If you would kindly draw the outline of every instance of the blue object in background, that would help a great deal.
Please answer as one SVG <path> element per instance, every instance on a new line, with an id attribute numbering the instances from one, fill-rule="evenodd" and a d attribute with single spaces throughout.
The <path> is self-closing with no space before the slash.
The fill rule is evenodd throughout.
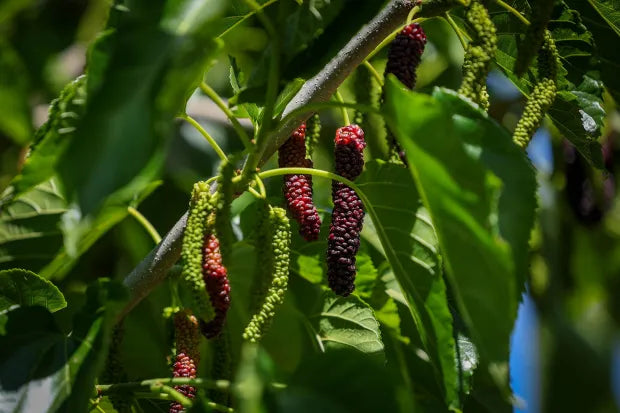
<path id="1" fill-rule="evenodd" d="M 515 412 L 537 413 L 541 411 L 541 383 L 540 364 L 539 329 L 538 318 L 534 302 L 526 292 L 519 307 L 517 319 L 511 338 L 510 367 L 510 380 L 512 389 L 518 401 L 518 405 L 514 408 Z"/>
<path id="2" fill-rule="evenodd" d="M 618 337 L 615 344 L 613 354 L 611 378 L 612 384 L 612 389 L 616 403 L 616 404 L 620 409 L 620 337 Z"/>
<path id="3" fill-rule="evenodd" d="M 539 323 L 535 303 L 526 292 L 519 307 L 516 323 L 511 338 L 510 367 L 510 379 L 513 392 L 517 398 L 518 403 L 513 411 L 521 413 L 539 413 L 541 409 L 542 384 L 541 379 Z M 543 205 L 548 205 L 552 200 L 551 192 L 548 188 L 548 183 L 546 179 L 553 171 L 553 152 L 549 132 L 542 127 L 536 133 L 527 148 L 527 155 L 538 172 L 539 184 L 539 202 Z"/>

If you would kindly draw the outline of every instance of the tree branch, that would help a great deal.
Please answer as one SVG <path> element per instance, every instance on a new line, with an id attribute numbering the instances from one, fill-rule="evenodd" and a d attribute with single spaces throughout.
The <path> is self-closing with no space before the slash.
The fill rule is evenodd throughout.
<path id="1" fill-rule="evenodd" d="M 408 0 L 393 0 L 374 18 L 357 33 L 319 73 L 307 81 L 286 107 L 283 113 L 283 118 L 295 110 L 308 104 L 328 101 L 338 88 L 355 68 L 364 61 L 367 56 L 388 36 L 397 28 L 404 23 L 409 12 L 413 7 L 415 2 Z M 263 165 L 301 123 L 311 116 L 313 112 L 309 112 L 290 118 L 269 136 L 269 140 L 265 150 L 261 155 L 259 165 Z"/>
<path id="2" fill-rule="evenodd" d="M 392 31 L 405 22 L 408 13 L 415 4 L 411 0 L 392 0 L 385 8 L 356 34 L 332 60 L 315 76 L 308 80 L 284 110 L 283 117 L 308 104 L 328 101 L 338 87 L 347 77 Z M 125 279 L 124 284 L 130 289 L 131 299 L 120 317 L 124 316 L 155 288 L 166 276 L 168 269 L 180 258 L 182 236 L 187 217 L 186 212 L 162 240 Z M 313 113 L 307 112 L 290 118 L 268 136 L 268 142 L 258 164 L 263 165 L 298 125 Z"/>
<path id="3" fill-rule="evenodd" d="M 169 269 L 173 266 L 180 256 L 181 250 L 183 232 L 186 224 L 188 213 L 186 212 L 176 223 L 157 246 L 144 258 L 124 280 L 124 285 L 129 288 L 130 296 L 130 301 L 120 314 L 119 319 L 123 317 L 144 298 L 161 282 L 166 278 Z"/>

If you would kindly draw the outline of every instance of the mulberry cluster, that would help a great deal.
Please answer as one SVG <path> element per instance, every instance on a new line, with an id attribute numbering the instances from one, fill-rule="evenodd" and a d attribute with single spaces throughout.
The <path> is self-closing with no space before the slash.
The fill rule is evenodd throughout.
<path id="1" fill-rule="evenodd" d="M 183 238 L 181 256 L 183 261 L 182 278 L 189 287 L 193 295 L 197 310 L 198 316 L 203 319 L 211 319 L 213 316 L 213 310 L 205 293 L 206 285 L 202 273 L 202 251 L 204 235 L 207 228 L 207 217 L 211 214 L 213 207 L 208 185 L 204 182 L 197 182 L 194 186 L 190 203 L 189 212 Z"/>
<path id="2" fill-rule="evenodd" d="M 363 205 L 360 199 L 353 189 L 342 183 L 333 180 L 332 185 L 332 197 L 334 205 L 328 240 L 327 257 L 327 271 L 329 287 L 338 295 L 347 296 L 355 289 L 354 282 L 356 274 L 356 260 L 355 256 L 359 248 L 360 242 L 359 238 L 363 223 L 364 214 Z M 363 150 L 366 145 L 363 131 L 356 124 L 337 129 L 335 140 L 335 169 L 338 174 L 350 180 L 354 180 L 362 171 L 364 165 Z"/>
<path id="3" fill-rule="evenodd" d="M 421 57 L 424 50 L 427 38 L 421 26 L 417 23 L 413 23 L 408 25 L 395 37 L 390 46 L 385 72 L 385 76 L 390 73 L 394 74 L 407 88 L 411 89 L 415 86 L 416 78 L 416 70 L 421 60 Z"/>
<path id="4" fill-rule="evenodd" d="M 557 71 L 559 56 L 550 32 L 546 31 L 544 43 L 538 54 L 538 71 L 539 79 L 528 99 L 522 115 L 518 122 L 513 135 L 513 140 L 520 146 L 524 148 L 527 146 L 533 135 L 540 126 L 546 113 L 554 102 L 557 91 L 556 83 Z"/>
<path id="5" fill-rule="evenodd" d="M 490 68 L 490 64 L 495 55 L 497 47 L 497 42 L 496 29 L 490 18 L 488 11 L 479 0 L 475 0 L 471 2 L 466 14 L 467 20 L 474 30 L 474 36 L 472 41 L 468 44 L 465 55 L 463 66 L 463 78 L 459 93 L 480 105 L 484 110 L 488 110 L 489 104 L 489 97 L 486 86 L 486 78 Z"/>
<path id="6" fill-rule="evenodd" d="M 311 175 L 294 174 L 284 176 L 284 181 L 283 190 L 287 205 L 292 214 L 294 219 L 299 223 L 299 231 L 301 236 L 308 241 L 313 241 L 318 239 L 321 223 L 320 218 L 312 200 L 312 179 Z M 305 167 L 310 168 L 313 166 L 312 161 L 306 158 L 306 150 L 305 137 L 306 125 L 302 124 L 279 149 L 279 167 Z"/>
<path id="7" fill-rule="evenodd" d="M 390 73 L 394 74 L 400 82 L 404 84 L 408 89 L 414 89 L 416 81 L 416 71 L 424 51 L 427 38 L 421 26 L 417 23 L 413 23 L 406 26 L 395 38 L 391 43 L 385 70 L 384 75 L 386 76 Z M 393 134 L 388 130 L 387 137 L 390 154 L 391 159 L 396 160 L 400 159 L 405 165 L 407 164 L 404 152 L 396 140 Z"/>
<path id="8" fill-rule="evenodd" d="M 251 342 L 258 342 L 264 334 L 275 314 L 276 307 L 282 304 L 284 300 L 284 296 L 288 285 L 290 250 L 291 234 L 289 221 L 284 210 L 276 207 L 270 209 L 267 221 L 270 238 L 269 246 L 270 250 L 266 253 L 269 263 L 265 269 L 264 267 L 261 276 L 267 276 L 270 278 L 268 288 L 263 297 L 261 306 L 251 319 L 243 334 L 243 338 Z"/>
<path id="9" fill-rule="evenodd" d="M 176 313 L 174 317 L 176 349 L 176 356 L 173 365 L 173 377 L 179 377 L 196 378 L 196 368 L 199 362 L 199 344 L 200 334 L 198 324 L 198 320 L 187 310 Z M 192 400 L 196 396 L 196 391 L 195 387 L 187 385 L 178 385 L 173 388 Z M 182 405 L 177 402 L 172 402 L 169 411 L 171 413 L 180 413 L 185 411 Z"/>
<path id="10" fill-rule="evenodd" d="M 530 20 L 530 24 L 527 28 L 525 35 L 518 45 L 518 54 L 514 71 L 518 76 L 522 76 L 526 71 L 532 60 L 536 55 L 544 43 L 545 37 L 545 31 L 552 14 L 555 0 L 538 0 L 530 3 L 532 7 Z"/>
<path id="11" fill-rule="evenodd" d="M 222 330 L 230 304 L 230 285 L 227 276 L 227 271 L 222 262 L 219 241 L 215 235 L 207 233 L 204 237 L 204 243 L 202 271 L 204 282 L 210 298 L 211 304 L 215 311 L 215 315 L 211 321 L 208 322 L 200 321 L 202 333 L 208 338 L 216 337 Z"/>

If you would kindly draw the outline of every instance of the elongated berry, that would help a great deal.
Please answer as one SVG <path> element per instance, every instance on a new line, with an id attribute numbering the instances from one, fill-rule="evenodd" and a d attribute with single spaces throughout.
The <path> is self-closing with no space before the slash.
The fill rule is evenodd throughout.
<path id="1" fill-rule="evenodd" d="M 416 77 L 416 70 L 420 62 L 426 44 L 427 38 L 421 26 L 417 23 L 413 23 L 406 26 L 394 39 L 390 45 L 385 71 L 385 75 L 391 73 L 395 75 L 401 83 L 403 83 L 407 88 L 412 89 L 415 87 Z"/>
<path id="2" fill-rule="evenodd" d="M 490 18 L 488 11 L 480 0 L 473 0 L 467 10 L 466 17 L 468 22 L 474 31 L 473 39 L 466 47 L 463 68 L 463 78 L 459 93 L 481 106 L 484 110 L 488 110 L 489 104 L 489 97 L 486 85 L 486 78 L 488 74 L 491 62 L 496 53 L 497 45 L 496 29 Z"/>
<path id="3" fill-rule="evenodd" d="M 204 234 L 207 228 L 207 218 L 211 213 L 213 208 L 208 185 L 204 182 L 197 182 L 194 186 L 191 199 L 187 221 L 183 236 L 181 256 L 183 262 L 182 277 L 192 293 L 198 317 L 204 319 L 211 319 L 213 316 L 213 309 L 210 304 L 206 292 L 206 285 L 203 279 L 202 270 L 202 262 Z"/>
<path id="4" fill-rule="evenodd" d="M 285 210 L 276 207 L 269 210 L 267 222 L 270 241 L 268 245 L 270 250 L 266 252 L 269 256 L 268 261 L 269 268 L 265 268 L 262 275 L 267 276 L 268 289 L 265 293 L 258 311 L 253 315 L 243 334 L 243 338 L 251 342 L 258 342 L 265 333 L 275 315 L 276 308 L 283 303 L 286 290 L 288 285 L 290 250 L 291 235 L 289 218 L 288 220 Z"/>
<path id="5" fill-rule="evenodd" d="M 127 381 L 127 375 L 121 353 L 121 347 L 124 335 L 124 328 L 122 320 L 113 329 L 104 371 L 102 375 L 103 382 L 113 384 Z M 116 393 L 109 396 L 110 400 L 114 408 L 120 413 L 127 413 L 131 412 L 130 394 Z"/>
<path id="6" fill-rule="evenodd" d="M 306 152 L 308 157 L 312 158 L 314 150 L 318 144 L 320 139 L 321 129 L 321 122 L 320 118 L 318 114 L 314 114 L 307 122 Z"/>
<path id="7" fill-rule="evenodd" d="M 198 320 L 189 310 L 178 311 L 174 316 L 176 354 L 173 366 L 173 377 L 179 377 L 196 378 L 196 372 L 200 357 L 199 348 L 200 333 Z M 173 388 L 192 400 L 196 396 L 196 391 L 195 387 L 188 385 L 177 385 Z M 180 413 L 185 411 L 182 405 L 177 402 L 172 402 L 169 411 L 171 413 Z"/>
<path id="8" fill-rule="evenodd" d="M 338 181 L 332 181 L 332 197 L 334 205 L 328 239 L 327 258 L 327 273 L 329 286 L 337 295 L 348 296 L 355 288 L 354 282 L 356 274 L 356 254 L 359 248 L 364 215 L 363 205 L 359 197 L 353 189 Z M 335 141 L 335 169 L 338 174 L 350 180 L 354 180 L 362 171 L 364 165 L 363 150 L 366 146 L 363 131 L 356 124 L 337 129 Z"/>
<path id="9" fill-rule="evenodd" d="M 232 181 L 235 171 L 233 162 L 228 161 L 224 161 L 220 167 L 218 181 L 218 189 L 214 198 L 215 216 L 215 232 L 220 243 L 220 247 L 224 264 L 229 265 L 229 260 L 231 255 L 234 238 L 232 227 L 231 206 L 233 199 L 233 183 Z"/>
<path id="10" fill-rule="evenodd" d="M 513 135 L 513 140 L 520 146 L 524 148 L 528 145 L 533 135 L 540 126 L 546 113 L 552 105 L 555 99 L 557 91 L 556 81 L 559 56 L 550 32 L 546 31 L 544 43 L 538 54 L 537 64 L 539 77 L 527 101 L 522 115 L 518 122 Z"/>
<path id="11" fill-rule="evenodd" d="M 284 175 L 284 180 L 283 191 L 287 206 L 293 217 L 299 223 L 299 233 L 306 241 L 313 241 L 318 239 L 321 223 L 320 218 L 312 200 L 312 179 L 311 175 L 300 174 Z M 303 123 L 279 149 L 279 167 L 301 167 L 312 168 L 312 161 L 306 158 L 305 131 L 307 127 Z"/>
<path id="12" fill-rule="evenodd" d="M 219 241 L 214 234 L 206 234 L 204 238 L 203 257 L 203 278 L 210 298 L 211 304 L 215 312 L 215 316 L 208 322 L 201 321 L 201 329 L 206 338 L 213 338 L 220 334 L 225 322 L 227 313 L 230 306 L 230 285 L 227 276 L 227 271 L 222 262 L 222 258 L 220 250 Z"/>
<path id="13" fill-rule="evenodd" d="M 397 79 L 409 89 L 414 89 L 416 81 L 416 71 L 421 59 L 426 44 L 427 38 L 421 26 L 417 23 L 413 23 L 406 26 L 395 38 L 391 43 L 385 70 L 385 76 L 391 73 L 395 75 Z M 406 159 L 403 151 L 393 134 L 388 129 L 387 138 L 390 154 L 390 158 L 395 161 L 399 159 L 406 164 Z"/>
<path id="14" fill-rule="evenodd" d="M 515 74 L 522 76 L 526 71 L 531 62 L 542 46 L 545 40 L 545 31 L 552 14 L 555 0 L 539 0 L 530 2 L 532 9 L 530 20 L 530 24 L 527 28 L 524 36 L 518 44 L 518 54 L 514 70 Z"/>

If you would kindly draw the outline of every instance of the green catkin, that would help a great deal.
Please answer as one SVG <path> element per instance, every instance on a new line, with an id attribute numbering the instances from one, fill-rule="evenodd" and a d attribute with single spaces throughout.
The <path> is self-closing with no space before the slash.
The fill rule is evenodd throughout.
<path id="1" fill-rule="evenodd" d="M 257 313 L 254 314 L 243 334 L 243 338 L 251 342 L 259 342 L 269 326 L 275 314 L 276 308 L 283 303 L 285 294 L 288 284 L 291 235 L 290 223 L 285 210 L 281 208 L 276 207 L 270 209 L 268 218 L 269 230 L 271 237 L 269 244 L 271 248 L 272 265 L 270 268 L 270 282 L 265 296 Z"/>
<path id="2" fill-rule="evenodd" d="M 104 383 L 111 384 L 119 383 L 128 381 L 128 377 L 124 367 L 121 355 L 121 346 L 124 335 L 124 326 L 121 320 L 113 329 L 104 371 L 101 378 Z M 131 403 L 128 395 L 119 394 L 110 395 L 110 401 L 115 409 L 120 413 L 131 413 Z"/>
<path id="3" fill-rule="evenodd" d="M 556 81 L 558 68 L 559 56 L 553 39 L 549 31 L 545 31 L 543 46 L 539 50 L 537 59 L 538 79 L 527 101 L 522 115 L 518 122 L 513 135 L 513 141 L 523 148 L 527 146 L 533 135 L 540 126 L 546 113 L 554 102 L 557 91 Z"/>
<path id="4" fill-rule="evenodd" d="M 235 369 L 231 355 L 230 334 L 226 327 L 217 337 L 212 340 L 213 344 L 212 349 L 211 378 L 215 380 L 226 380 L 231 381 L 233 378 L 233 373 Z M 216 403 L 227 406 L 231 405 L 230 395 L 229 391 L 214 389 L 210 389 L 208 393 L 209 399 Z"/>
<path id="5" fill-rule="evenodd" d="M 209 186 L 206 182 L 201 181 L 194 184 L 189 210 L 186 227 L 184 231 L 181 256 L 183 262 L 182 279 L 191 290 L 196 308 L 196 315 L 203 320 L 208 320 L 213 318 L 214 312 L 206 292 L 206 287 L 202 273 L 202 265 L 204 235 L 206 231 L 207 223 L 207 217 L 211 214 L 213 207 L 210 193 Z"/>
<path id="6" fill-rule="evenodd" d="M 306 145 L 306 149 L 307 157 L 311 160 L 315 148 L 318 144 L 320 139 L 321 129 L 321 123 L 320 118 L 318 114 L 315 114 L 309 118 L 306 123 L 306 140 L 305 138 Z"/>
<path id="7" fill-rule="evenodd" d="M 215 197 L 213 197 L 215 210 L 215 231 L 220 245 L 220 249 L 224 266 L 230 266 L 230 261 L 232 246 L 234 239 L 232 225 L 231 206 L 233 198 L 233 184 L 232 180 L 235 172 L 234 163 L 226 161 L 221 164 L 218 180 L 218 189 Z"/>
<path id="8" fill-rule="evenodd" d="M 531 3 L 532 9 L 530 20 L 530 24 L 527 28 L 525 35 L 519 42 L 518 47 L 518 54 L 514 71 L 519 77 L 523 75 L 542 46 L 545 38 L 545 31 L 552 14 L 555 0 L 537 0 Z"/>
<path id="9" fill-rule="evenodd" d="M 488 11 L 482 3 L 478 0 L 473 0 L 467 11 L 467 20 L 474 30 L 473 38 L 466 48 L 463 66 L 463 78 L 459 93 L 475 102 L 485 110 L 488 110 L 489 104 L 489 97 L 486 85 L 486 78 L 490 68 L 490 64 L 495 55 L 497 47 L 497 42 L 496 29 L 490 18 Z"/>

